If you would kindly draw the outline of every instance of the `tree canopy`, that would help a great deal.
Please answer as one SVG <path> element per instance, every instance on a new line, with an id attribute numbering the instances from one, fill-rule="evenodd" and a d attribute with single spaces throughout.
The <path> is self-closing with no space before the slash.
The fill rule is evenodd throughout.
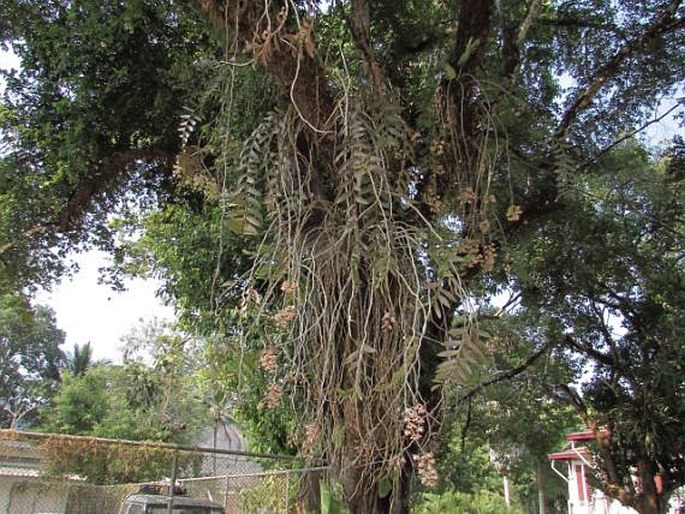
<path id="1" fill-rule="evenodd" d="M 0 428 L 19 428 L 29 426 L 36 422 L 39 407 L 49 402 L 57 386 L 60 377 L 59 370 L 64 360 L 64 355 L 59 347 L 64 341 L 64 333 L 57 328 L 53 312 L 45 306 L 33 307 L 24 295 L 4 291 L 0 296 L 0 380 Z"/>
<path id="2" fill-rule="evenodd" d="M 671 483 L 682 484 L 682 451 L 685 434 L 682 429 L 684 401 L 682 381 L 683 265 L 682 225 L 683 213 L 682 179 L 678 177 L 682 165 L 677 148 L 666 153 L 658 163 L 651 164 L 643 149 L 630 143 L 601 164 L 604 174 L 588 178 L 573 202 L 573 210 L 566 209 L 564 219 L 555 218 L 546 223 L 544 232 L 513 250 L 525 252 L 529 259 L 511 258 L 521 268 L 516 274 L 517 285 L 522 291 L 522 307 L 533 325 L 550 327 L 556 334 L 558 348 L 574 356 L 586 377 L 580 391 L 565 387 L 545 385 L 550 395 L 573 407 L 588 427 L 600 434 L 600 428 L 609 428 L 609 440 L 600 440 L 601 472 L 597 478 L 603 489 L 608 489 L 626 504 L 637 506 L 646 499 L 635 485 L 633 469 L 637 469 L 641 484 L 654 484 L 653 475 L 658 473 Z"/>
<path id="3" fill-rule="evenodd" d="M 92 363 L 84 368 L 81 364 L 89 349 L 88 345 L 77 347 L 80 359 L 72 362 L 69 369 L 64 371 L 51 404 L 41 409 L 41 423 L 37 429 L 47 432 L 91 437 L 64 445 L 56 443 L 49 455 L 48 467 L 57 475 L 77 472 L 93 483 L 125 483 L 156 479 L 170 469 L 172 458 L 171 452 L 153 451 L 146 455 L 127 452 L 127 444 L 102 444 L 92 438 L 100 438 L 189 444 L 200 430 L 209 425 L 210 417 L 199 401 L 199 388 L 195 376 L 197 363 L 190 358 L 192 354 L 184 338 L 162 326 L 152 325 L 128 336 L 124 354 L 124 363 L 116 365 L 104 362 Z M 192 459 L 186 459 L 181 465 L 190 467 Z"/>
<path id="4" fill-rule="evenodd" d="M 475 372 L 507 348 L 485 322 L 491 314 L 481 299 L 494 292 L 510 291 L 520 298 L 515 311 L 530 323 L 519 330 L 534 356 L 547 352 L 593 373 L 582 399 L 564 383 L 536 382 L 549 398 L 569 400 L 592 430 L 609 424 L 612 436 L 600 440 L 602 467 L 598 476 L 614 496 L 646 513 L 658 512 L 667 493 L 683 481 L 657 443 L 682 432 L 682 383 L 678 379 L 682 334 L 682 142 L 655 160 L 633 136 L 650 121 L 661 100 L 675 95 L 685 75 L 685 7 L 677 0 L 635 2 L 450 0 L 421 2 L 387 0 L 199 2 L 4 2 L 0 37 L 21 57 L 22 69 L 8 75 L 0 121 L 10 143 L 0 162 L 0 285 L 11 290 L 50 280 L 65 272 L 60 256 L 73 246 L 98 244 L 115 252 L 118 273 L 157 273 L 165 279 L 165 294 L 178 300 L 185 326 L 216 340 L 213 356 L 233 362 L 238 404 L 245 400 L 243 370 L 259 375 L 265 391 L 255 414 L 286 405 L 298 421 L 289 439 L 306 455 L 327 458 L 353 512 L 403 512 L 409 509 L 411 482 L 435 483 L 435 451 L 452 393 L 479 386 Z M 619 454 L 635 456 L 642 486 L 636 486 L 617 465 Z M 657 423 L 637 423 L 641 401 L 660 409 Z M 666 480 L 662 493 L 649 486 L 659 471 Z M 494 370 L 496 376 L 514 376 L 515 368 Z"/>

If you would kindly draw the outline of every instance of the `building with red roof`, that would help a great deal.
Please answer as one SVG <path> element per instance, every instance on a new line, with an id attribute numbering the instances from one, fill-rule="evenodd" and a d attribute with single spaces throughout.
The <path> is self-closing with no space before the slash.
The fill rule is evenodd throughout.
<path id="1" fill-rule="evenodd" d="M 587 444 L 595 439 L 595 432 L 589 431 L 575 432 L 567 435 L 568 443 L 562 451 L 554 453 L 548 455 L 552 469 L 568 484 L 568 514 L 637 514 L 636 510 L 625 506 L 616 500 L 608 497 L 600 490 L 590 487 L 589 477 L 594 466 L 592 462 L 592 454 Z M 669 507 L 669 514 L 685 514 L 685 496 L 682 491 L 672 496 Z M 608 435 L 608 431 L 604 430 L 602 435 Z"/>

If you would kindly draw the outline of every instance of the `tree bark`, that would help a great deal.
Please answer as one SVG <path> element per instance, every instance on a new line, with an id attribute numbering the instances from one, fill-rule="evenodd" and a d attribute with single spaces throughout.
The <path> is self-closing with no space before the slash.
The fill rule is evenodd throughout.
<path id="1" fill-rule="evenodd" d="M 339 473 L 343 484 L 356 484 L 353 489 L 346 488 L 345 493 L 347 499 L 347 504 L 352 514 L 410 514 L 411 473 L 406 466 L 397 485 L 389 492 L 382 497 L 379 482 L 376 477 L 360 477 L 352 467 Z"/>
<path id="2" fill-rule="evenodd" d="M 635 505 L 636 510 L 641 514 L 661 514 L 666 511 L 667 506 L 661 491 L 658 490 L 655 480 L 656 474 L 655 466 L 649 457 L 645 448 L 639 446 L 637 460 L 637 476 L 640 482 L 639 489 Z"/>
<path id="3" fill-rule="evenodd" d="M 318 514 L 321 510 L 320 485 L 320 481 L 323 477 L 323 473 L 320 471 L 309 471 L 304 474 L 298 493 L 297 499 L 301 512 L 308 514 Z"/>

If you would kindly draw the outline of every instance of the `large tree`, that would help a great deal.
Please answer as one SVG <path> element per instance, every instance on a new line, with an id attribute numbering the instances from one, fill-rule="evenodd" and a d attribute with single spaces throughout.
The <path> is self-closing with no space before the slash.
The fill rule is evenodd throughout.
<path id="1" fill-rule="evenodd" d="M 55 393 L 60 377 L 59 370 L 64 360 L 64 355 L 59 347 L 64 341 L 64 333 L 57 328 L 53 312 L 45 306 L 32 306 L 28 298 L 22 294 L 0 293 L 0 383 L 0 428 L 20 428 L 30 426 L 36 422 L 39 407 L 46 405 Z"/>
<path id="2" fill-rule="evenodd" d="M 434 481 L 432 448 L 443 417 L 442 389 L 467 379 L 488 335 L 479 330 L 470 290 L 481 275 L 506 264 L 498 254 L 520 237 L 543 230 L 549 216 L 561 216 L 570 206 L 563 192 L 578 180 L 602 171 L 595 164 L 624 135 L 644 123 L 662 95 L 669 95 L 683 75 L 684 16 L 681 1 L 651 1 L 625 5 L 609 1 L 567 2 L 469 0 L 436 2 L 350 0 L 328 3 L 305 1 L 197 2 L 206 15 L 172 2 L 3 2 L 9 23 L 0 29 L 22 59 L 22 73 L 9 79 L 3 114 L 4 130 L 16 139 L 3 169 L 23 171 L 9 180 L 1 206 L 18 220 L 3 229 L 9 239 L 0 246 L 4 272 L 4 281 L 50 276 L 51 245 L 85 240 L 110 245 L 108 217 L 115 208 L 127 215 L 134 199 L 166 202 L 160 221 L 179 232 L 165 240 L 198 249 L 211 255 L 207 261 L 194 254 L 145 254 L 156 270 L 185 270 L 183 276 L 170 276 L 167 291 L 181 294 L 188 317 L 242 352 L 261 344 L 270 384 L 265 406 L 289 400 L 306 428 L 299 436 L 303 450 L 323 452 L 341 483 L 347 504 L 355 512 L 406 512 L 413 473 L 426 483 Z M 33 193 L 26 212 L 18 207 L 25 190 Z M 168 185 L 173 177 L 183 187 L 174 192 Z M 205 224 L 181 224 L 198 216 Z"/>
<path id="3" fill-rule="evenodd" d="M 580 391 L 548 378 L 536 377 L 548 396 L 574 408 L 588 429 L 593 430 L 597 438 L 595 479 L 598 485 L 612 496 L 642 512 L 663 512 L 674 489 L 685 483 L 683 453 L 685 446 L 685 392 L 683 385 L 685 311 L 683 255 L 683 216 L 685 209 L 683 193 L 683 141 L 679 141 L 655 164 L 637 143 L 625 144 L 597 165 L 606 172 L 577 182 L 566 196 L 568 206 L 563 217 L 554 216 L 530 238 L 522 238 L 512 248 L 515 271 L 512 287 L 521 293 L 521 309 L 529 327 L 546 327 L 545 340 L 579 368 Z"/>

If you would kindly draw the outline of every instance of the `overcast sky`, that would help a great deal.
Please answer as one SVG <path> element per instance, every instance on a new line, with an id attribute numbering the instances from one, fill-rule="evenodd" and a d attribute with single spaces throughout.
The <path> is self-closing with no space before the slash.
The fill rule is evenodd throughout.
<path id="1" fill-rule="evenodd" d="M 111 290 L 108 286 L 98 283 L 98 269 L 106 265 L 109 259 L 106 253 L 93 251 L 76 256 L 81 270 L 72 278 L 66 278 L 50 292 L 41 292 L 37 298 L 38 302 L 51 306 L 55 311 L 59 328 L 65 331 L 67 336 L 65 350 L 70 351 L 74 343 L 83 344 L 90 341 L 95 359 L 107 359 L 115 362 L 120 360 L 120 338 L 142 323 L 151 321 L 155 318 L 166 319 L 173 319 L 173 308 L 163 305 L 155 295 L 160 283 L 152 280 L 135 280 L 126 282 L 127 291 L 120 293 Z"/>

